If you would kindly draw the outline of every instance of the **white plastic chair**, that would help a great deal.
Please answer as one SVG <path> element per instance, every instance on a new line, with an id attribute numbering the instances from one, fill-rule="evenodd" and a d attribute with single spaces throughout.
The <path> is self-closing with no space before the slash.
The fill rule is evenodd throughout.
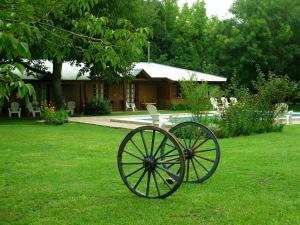
<path id="1" fill-rule="evenodd" d="M 8 108 L 9 114 L 9 118 L 11 118 L 12 114 L 18 114 L 19 119 L 21 116 L 21 108 L 19 107 L 19 103 L 17 102 L 13 102 L 12 101 L 11 106 L 12 107 Z"/>
<path id="2" fill-rule="evenodd" d="M 129 109 L 133 110 L 131 111 L 136 111 L 136 107 L 135 103 L 129 103 L 127 100 L 126 102 L 126 111 Z"/>
<path id="3" fill-rule="evenodd" d="M 74 101 L 68 101 L 67 104 L 67 110 L 66 111 L 70 112 L 71 116 L 75 115 L 74 114 L 74 111 L 76 107 L 76 105 Z"/>
<path id="4" fill-rule="evenodd" d="M 230 97 L 230 101 L 231 105 L 233 105 L 237 104 L 237 98 L 233 97 Z"/>
<path id="5" fill-rule="evenodd" d="M 281 120 L 285 121 L 286 124 L 290 124 L 291 114 L 292 116 L 293 111 L 288 111 L 288 104 L 284 103 L 279 103 L 275 105 L 275 116 L 276 116 L 275 120 L 278 122 L 282 121 Z"/>
<path id="6" fill-rule="evenodd" d="M 230 106 L 229 105 L 228 101 L 226 97 L 221 97 L 221 101 L 224 108 L 225 109 L 226 109 Z"/>
<path id="7" fill-rule="evenodd" d="M 150 104 L 146 106 L 147 110 L 152 118 L 152 125 L 155 126 L 158 122 L 158 126 L 161 128 L 165 126 L 165 123 L 169 121 L 170 120 L 163 120 L 160 115 L 161 115 L 157 110 L 157 108 L 153 105 Z"/>
<path id="8" fill-rule="evenodd" d="M 40 107 L 33 107 L 33 104 L 32 103 L 28 103 L 27 108 L 30 114 L 31 112 L 34 118 L 36 115 L 37 114 L 39 113 L 41 116 L 41 112 Z"/>
<path id="9" fill-rule="evenodd" d="M 217 111 L 218 113 L 219 109 L 219 108 L 217 100 L 215 97 L 211 97 L 210 100 L 211 104 L 213 108 L 213 110 Z"/>
<path id="10" fill-rule="evenodd" d="M 136 107 L 135 103 L 131 103 L 132 110 L 135 111 L 136 111 Z"/>

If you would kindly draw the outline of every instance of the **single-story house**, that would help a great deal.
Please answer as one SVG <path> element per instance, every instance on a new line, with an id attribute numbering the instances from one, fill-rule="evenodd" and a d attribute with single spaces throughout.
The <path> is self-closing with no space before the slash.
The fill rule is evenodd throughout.
<path id="1" fill-rule="evenodd" d="M 226 82 L 226 78 L 195 71 L 154 63 L 143 62 L 135 63 L 132 72 L 134 78 L 130 81 L 124 81 L 123 83 L 110 85 L 104 82 L 89 79 L 89 74 L 85 74 L 81 77 L 77 77 L 80 68 L 65 61 L 62 68 L 62 81 L 63 99 L 65 102 L 70 101 L 76 101 L 76 111 L 82 110 L 94 97 L 106 99 L 111 102 L 113 111 L 120 111 L 125 110 L 125 102 L 128 101 L 136 104 L 137 109 L 142 110 L 149 103 L 155 104 L 160 109 L 165 109 L 172 104 L 183 104 L 184 100 L 180 89 L 179 80 L 185 79 L 189 79 L 193 73 L 199 81 L 206 81 L 211 84 L 221 85 Z M 41 79 L 31 76 L 25 76 L 23 79 L 33 84 L 37 92 L 37 98 L 39 102 L 48 103 L 54 99 L 51 81 L 46 79 Z M 52 73 L 52 63 L 46 60 L 45 64 Z"/>

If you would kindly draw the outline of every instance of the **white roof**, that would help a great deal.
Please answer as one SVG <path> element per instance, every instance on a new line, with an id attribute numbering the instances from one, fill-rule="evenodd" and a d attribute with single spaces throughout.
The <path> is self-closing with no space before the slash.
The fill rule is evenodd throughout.
<path id="1" fill-rule="evenodd" d="M 80 66 L 73 65 L 72 66 L 70 62 L 64 62 L 62 66 L 62 80 L 90 80 L 88 76 L 89 76 L 89 73 L 84 73 L 84 75 L 77 78 L 77 76 L 79 72 L 80 69 L 83 68 L 83 64 L 80 64 Z M 48 67 L 48 71 L 52 73 L 53 69 L 53 63 L 49 61 L 45 61 L 45 66 Z"/>
<path id="2" fill-rule="evenodd" d="M 136 76 L 143 70 L 152 78 L 166 78 L 173 81 L 178 81 L 184 79 L 189 80 L 191 75 L 195 74 L 198 81 L 221 82 L 226 82 L 227 79 L 223 77 L 204 73 L 175 67 L 161 64 L 153 63 L 142 62 L 138 63 L 134 63 L 134 66 L 132 70 L 132 75 Z M 62 68 L 62 80 L 89 80 L 89 73 L 86 72 L 83 76 L 77 77 L 79 70 L 84 66 L 81 63 L 79 67 L 74 64 L 72 66 L 70 62 L 64 62 Z M 52 73 L 53 67 L 52 61 L 44 61 L 44 65 L 47 67 L 47 71 Z M 37 79 L 33 76 L 28 76 L 24 75 L 23 79 L 29 79 L 27 80 Z"/>
<path id="3" fill-rule="evenodd" d="M 189 70 L 161 64 L 153 63 L 142 62 L 140 63 L 135 63 L 135 65 L 133 69 L 133 75 L 137 75 L 143 70 L 152 78 L 165 78 L 169 79 L 173 81 L 178 81 L 184 79 L 189 80 L 191 75 L 195 74 L 197 80 L 199 81 L 220 82 L 226 82 L 227 78 L 219 76 L 204 73 L 196 71 Z"/>

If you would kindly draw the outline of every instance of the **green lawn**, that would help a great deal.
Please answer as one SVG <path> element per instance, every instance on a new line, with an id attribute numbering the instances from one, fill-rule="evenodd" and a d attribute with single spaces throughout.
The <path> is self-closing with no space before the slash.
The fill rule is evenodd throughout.
<path id="1" fill-rule="evenodd" d="M 248 224 L 261 224 L 296 225 L 300 222 L 300 126 L 293 126 L 285 127 L 283 132 L 220 140 L 221 152 L 221 161 L 216 173 L 207 181 L 201 185 L 189 184 L 184 184 L 170 197 L 164 200 L 150 200 L 138 197 L 131 193 L 122 182 L 117 170 L 116 157 L 119 145 L 128 131 L 97 126 L 70 123 L 62 126 L 51 126 L 35 123 L 30 120 L 19 120 L 5 121 L 1 120 L 0 125 L 0 168 L 1 172 L 0 187 L 0 224 L 103 224 L 138 225 L 145 224 L 154 225 L 178 224 L 183 225 L 208 224 Z"/>

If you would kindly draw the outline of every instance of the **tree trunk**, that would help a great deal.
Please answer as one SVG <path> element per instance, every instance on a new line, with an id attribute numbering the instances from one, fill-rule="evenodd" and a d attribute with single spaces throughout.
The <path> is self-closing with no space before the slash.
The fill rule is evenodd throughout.
<path id="1" fill-rule="evenodd" d="M 62 92 L 61 78 L 62 66 L 62 62 L 58 62 L 55 60 L 53 60 L 53 76 L 52 80 L 53 84 L 54 98 L 56 105 L 58 109 L 61 109 L 63 105 Z"/>

